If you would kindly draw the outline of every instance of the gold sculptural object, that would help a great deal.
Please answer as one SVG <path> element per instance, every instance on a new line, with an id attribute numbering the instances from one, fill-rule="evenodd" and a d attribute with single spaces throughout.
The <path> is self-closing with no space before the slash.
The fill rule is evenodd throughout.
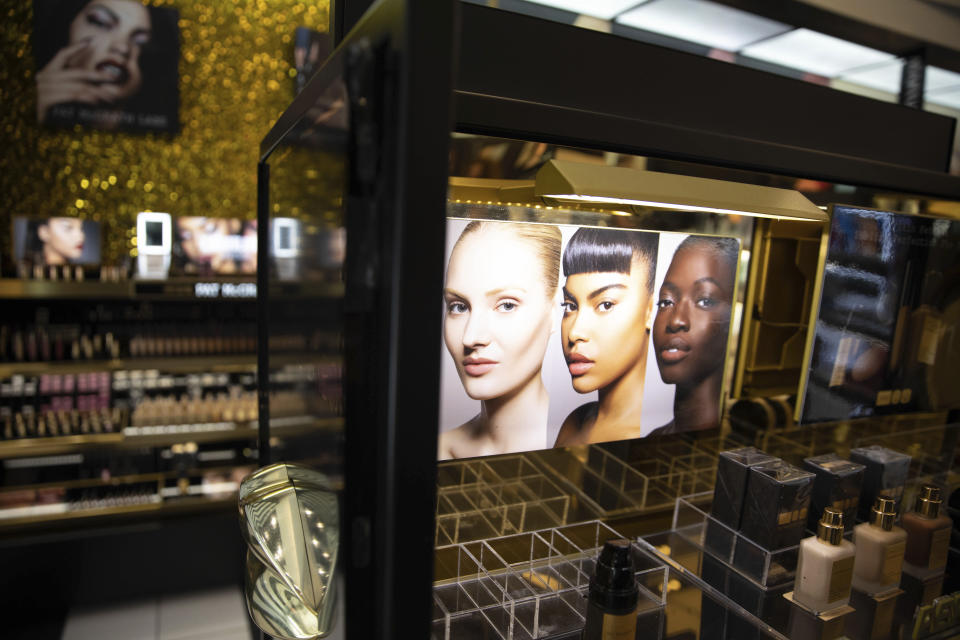
<path id="1" fill-rule="evenodd" d="M 242 533 L 247 544 L 245 593 L 248 610 L 255 624 L 267 634 L 279 640 L 310 640 L 327 635 L 334 628 L 335 572 L 339 542 L 339 520 L 337 495 L 324 475 L 307 467 L 286 463 L 277 463 L 258 470 L 244 479 L 239 488 L 239 505 Z"/>

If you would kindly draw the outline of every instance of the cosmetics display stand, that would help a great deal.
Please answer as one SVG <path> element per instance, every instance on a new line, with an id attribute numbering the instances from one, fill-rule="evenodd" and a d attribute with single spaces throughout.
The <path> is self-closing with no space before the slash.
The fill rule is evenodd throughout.
<path id="1" fill-rule="evenodd" d="M 70 529 L 165 517 L 171 514 L 229 510 L 240 478 L 256 466 L 258 426 L 255 284 L 250 277 L 179 277 L 152 281 L 117 278 L 98 280 L 91 271 L 83 281 L 0 279 L 0 297 L 5 307 L 0 338 L 0 535 L 15 537 L 23 532 L 54 527 Z M 334 356 L 340 337 L 303 299 L 342 294 L 342 286 L 283 285 L 294 310 L 268 339 L 272 352 L 269 426 L 277 444 L 290 447 L 284 457 L 309 459 L 337 476 L 325 453 L 298 455 L 304 442 L 322 441 L 332 451 L 341 439 L 343 420 L 337 416 L 339 393 L 301 394 L 300 388 L 327 390 L 333 378 L 339 385 L 340 359 Z"/>
<path id="2" fill-rule="evenodd" d="M 789 622 L 789 637 L 793 640 L 836 640 L 844 635 L 846 617 L 855 610 L 850 605 L 845 605 L 817 613 L 802 605 L 793 598 L 793 590 L 783 595 L 791 604 Z"/>
<path id="3" fill-rule="evenodd" d="M 561 526 L 567 523 L 571 497 L 523 456 L 507 456 L 494 459 L 456 462 L 440 467 L 438 474 L 438 498 L 436 520 L 436 546 L 442 546 Z"/>
<path id="4" fill-rule="evenodd" d="M 432 638 L 439 640 L 467 640 L 471 638 L 578 638 L 585 622 L 588 588 L 598 554 L 605 541 L 624 537 L 598 520 L 585 523 L 436 548 Z M 637 625 L 644 629 L 644 638 L 662 639 L 668 576 L 668 568 L 640 546 L 634 544 L 632 552 L 640 594 Z"/>
<path id="5" fill-rule="evenodd" d="M 716 472 L 716 455 L 708 449 L 701 448 L 697 441 L 677 441 L 670 451 L 661 451 L 654 447 L 642 447 L 636 452 L 614 446 L 593 446 L 583 449 L 552 449 L 534 452 L 533 456 L 540 465 L 549 470 L 574 491 L 596 517 L 607 518 L 623 515 L 671 509 L 677 496 L 711 490 Z"/>
<path id="6" fill-rule="evenodd" d="M 787 631 L 791 604 L 782 596 L 793 588 L 799 546 L 768 550 L 712 517 L 703 507 L 712 499 L 712 492 L 697 494 L 676 499 L 671 537 L 684 541 L 688 568 L 729 600 L 755 614 L 766 623 L 781 632 Z M 757 637 L 755 632 L 743 623 L 742 618 L 731 618 L 723 608 L 715 606 L 701 611 L 702 627 L 710 630 L 709 638 Z"/>

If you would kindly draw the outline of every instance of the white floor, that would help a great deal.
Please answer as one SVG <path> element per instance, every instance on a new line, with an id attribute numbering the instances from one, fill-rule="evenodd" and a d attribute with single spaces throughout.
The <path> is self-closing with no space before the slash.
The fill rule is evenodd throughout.
<path id="1" fill-rule="evenodd" d="M 139 601 L 101 609 L 80 609 L 69 611 L 61 640 L 257 640 L 251 633 L 242 592 L 238 587 Z"/>

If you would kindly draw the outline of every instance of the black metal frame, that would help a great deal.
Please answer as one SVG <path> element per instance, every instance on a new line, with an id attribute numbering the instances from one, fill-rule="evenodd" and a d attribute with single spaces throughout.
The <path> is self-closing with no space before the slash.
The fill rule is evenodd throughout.
<path id="1" fill-rule="evenodd" d="M 463 24 L 455 112 L 458 130 L 636 153 L 876 187 L 905 192 L 960 198 L 960 179 L 946 175 L 956 123 L 952 118 L 886 103 L 773 74 L 607 34 L 463 2 Z"/>
<path id="2" fill-rule="evenodd" d="M 298 124 L 334 82 L 346 81 L 350 107 L 350 179 L 346 201 L 347 239 L 345 317 L 345 400 L 346 418 L 344 515 L 341 535 L 346 584 L 346 632 L 352 638 L 428 637 L 431 603 L 434 501 L 430 499 L 436 484 L 436 432 L 431 426 L 438 420 L 440 359 L 434 348 L 441 329 L 441 315 L 428 311 L 437 307 L 442 286 L 447 160 L 451 117 L 457 2 L 412 0 L 381 0 L 363 17 L 266 135 L 260 146 L 261 180 L 268 177 L 269 156 L 288 136 L 296 140 Z M 268 197 L 260 196 L 261 246 L 267 246 Z M 269 266 L 265 257 L 259 262 L 262 280 Z M 266 369 L 261 369 L 260 384 L 266 383 Z M 260 296 L 262 306 L 267 303 L 265 288 Z"/>

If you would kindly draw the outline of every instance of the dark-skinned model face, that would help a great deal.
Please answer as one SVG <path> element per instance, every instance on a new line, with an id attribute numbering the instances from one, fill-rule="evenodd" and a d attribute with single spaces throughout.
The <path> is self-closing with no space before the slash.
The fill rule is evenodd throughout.
<path id="1" fill-rule="evenodd" d="M 663 380 L 667 384 L 692 385 L 723 369 L 734 285 L 735 272 L 719 251 L 707 244 L 695 244 L 680 249 L 674 256 L 659 293 L 652 337 L 658 366 Z"/>

